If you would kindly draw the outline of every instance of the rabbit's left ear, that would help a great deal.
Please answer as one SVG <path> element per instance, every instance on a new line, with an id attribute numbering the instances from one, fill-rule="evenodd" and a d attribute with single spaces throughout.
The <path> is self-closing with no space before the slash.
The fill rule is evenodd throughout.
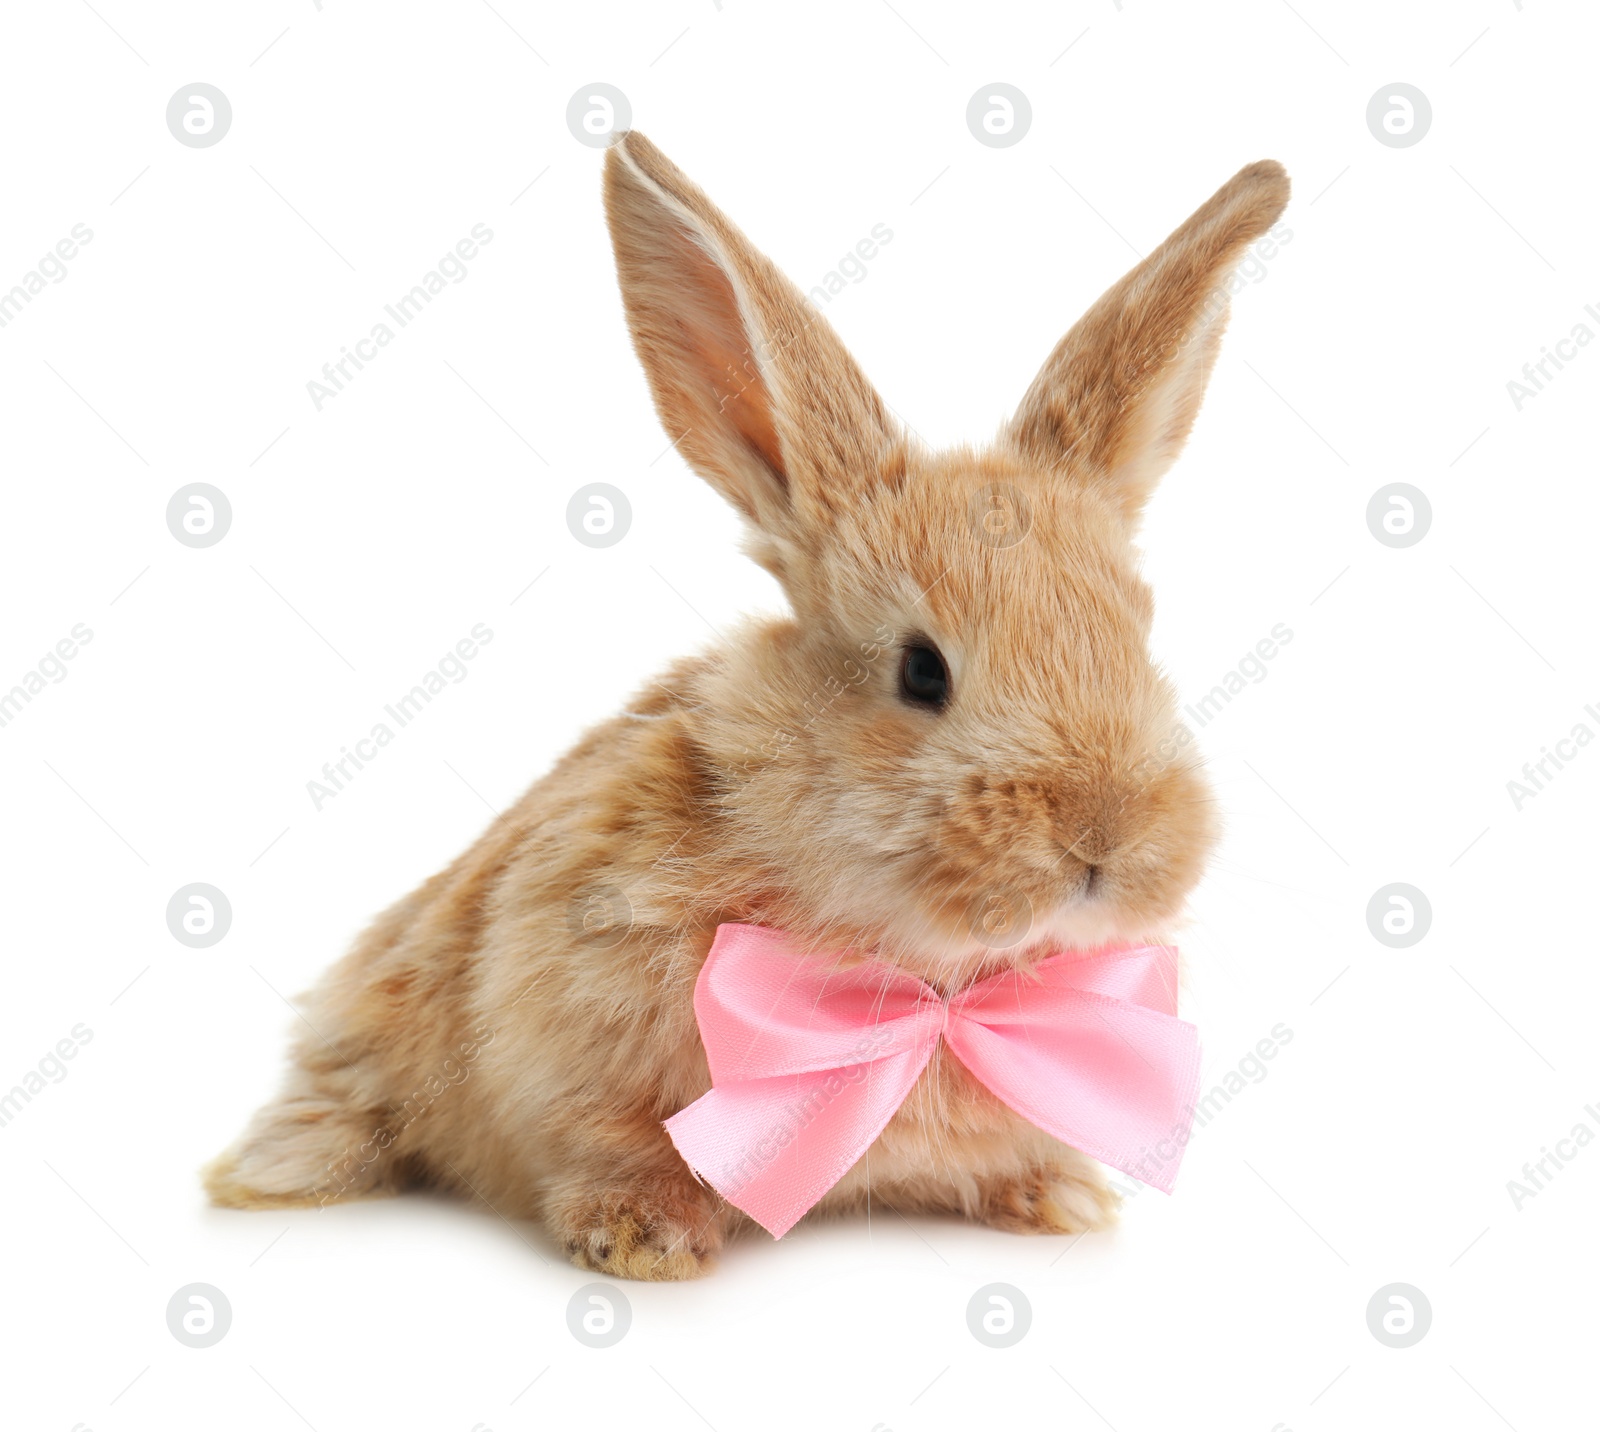
<path id="1" fill-rule="evenodd" d="M 882 403 L 829 325 L 790 282 L 674 164 L 637 131 L 623 135 L 606 155 L 606 207 L 628 321 L 663 424 L 690 464 L 768 538 L 799 546 L 827 524 L 832 511 L 858 500 L 894 440 Z"/>
<path id="2" fill-rule="evenodd" d="M 1007 436 L 1031 458 L 1104 490 L 1131 520 L 1136 518 L 1156 482 L 1176 458 L 1196 417 L 1228 315 L 1228 277 L 1246 249 L 1275 223 L 1287 203 L 1290 182 L 1280 164 L 1264 160 L 1244 168 L 1089 310 L 1052 352 L 1007 428 Z"/>

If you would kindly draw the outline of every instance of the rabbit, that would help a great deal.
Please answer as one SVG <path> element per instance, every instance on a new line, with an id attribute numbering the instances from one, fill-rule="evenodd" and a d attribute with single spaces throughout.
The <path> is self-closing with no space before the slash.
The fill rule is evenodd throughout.
<path id="1" fill-rule="evenodd" d="M 683 457 L 745 519 L 747 552 L 781 584 L 793 613 L 747 623 L 706 653 L 680 660 L 568 753 L 453 864 L 385 911 L 309 997 L 287 1087 L 203 1173 L 211 1200 L 235 1208 L 319 1206 L 423 1184 L 481 1200 L 505 1219 L 534 1219 L 579 1267 L 625 1278 L 675 1281 L 703 1274 L 747 1218 L 693 1175 L 662 1126 L 711 1087 L 693 1006 L 696 976 L 720 922 L 776 926 L 807 952 L 870 951 L 945 993 L 1060 951 L 1162 936 L 1201 874 L 1216 833 L 1213 804 L 1171 689 L 1146 650 L 1153 608 L 1133 544 L 1143 504 L 1186 440 L 1219 346 L 1232 268 L 1284 210 L 1289 179 L 1274 161 L 1246 166 L 1100 299 L 1057 345 L 992 445 L 931 453 L 896 423 L 822 314 L 642 133 L 620 134 L 604 156 L 604 199 L 627 321 L 662 423 Z M 1118 1202 L 1097 1163 L 1021 1120 L 941 1050 L 873 1146 L 819 1204 L 823 1216 L 871 1207 L 952 1213 L 1017 1233 L 1071 1234 L 1108 1225 Z"/>

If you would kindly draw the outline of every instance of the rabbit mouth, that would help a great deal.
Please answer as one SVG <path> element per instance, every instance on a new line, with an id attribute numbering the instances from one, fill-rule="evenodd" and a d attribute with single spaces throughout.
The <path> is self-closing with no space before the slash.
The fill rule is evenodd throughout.
<path id="1" fill-rule="evenodd" d="M 934 931 L 928 922 L 910 922 L 905 929 L 888 928 L 874 953 L 950 995 L 989 976 L 1011 969 L 1026 970 L 1051 955 L 1067 952 L 1085 952 L 1120 944 L 1167 941 L 1163 922 L 1135 917 L 1109 898 L 1073 899 L 1028 914 L 1025 925 L 1008 928 L 1004 921 L 992 919 L 975 931 L 967 926 Z"/>
<path id="2" fill-rule="evenodd" d="M 1025 969 L 1054 953 L 1098 949 L 1110 944 L 1163 940 L 1173 914 L 1162 902 L 1130 901 L 1110 863 L 1083 862 L 1069 875 L 1037 868 L 1004 883 L 996 881 L 973 893 L 968 881 L 926 879 L 905 890 L 896 908 L 885 912 L 876 945 L 879 955 L 948 992 L 1008 968 Z"/>

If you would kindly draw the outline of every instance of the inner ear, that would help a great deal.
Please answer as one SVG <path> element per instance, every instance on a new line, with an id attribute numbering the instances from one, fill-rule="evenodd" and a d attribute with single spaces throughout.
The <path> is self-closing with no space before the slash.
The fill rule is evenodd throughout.
<path id="1" fill-rule="evenodd" d="M 677 238 L 686 251 L 683 264 L 693 275 L 687 290 L 697 298 L 685 323 L 685 340 L 699 359 L 701 371 L 711 375 L 719 409 L 745 443 L 781 481 L 786 480 L 781 448 L 773 419 L 772 396 L 747 333 L 733 286 L 726 273 L 689 234 L 679 229 Z"/>
<path id="2" fill-rule="evenodd" d="M 771 541 L 803 546 L 817 541 L 842 509 L 852 506 L 877 482 L 879 462 L 898 438 L 879 399 L 820 313 L 665 156 L 636 131 L 621 137 L 606 153 L 605 203 L 629 327 L 667 433 L 685 459 Z"/>
<path id="3" fill-rule="evenodd" d="M 723 265 L 713 258 L 694 234 L 674 221 L 662 228 L 668 280 L 678 288 L 677 319 L 690 362 L 680 378 L 687 382 L 709 381 L 717 410 L 749 450 L 764 463 L 781 486 L 787 483 L 782 451 L 773 418 L 773 398 L 749 332 L 734 285 Z"/>

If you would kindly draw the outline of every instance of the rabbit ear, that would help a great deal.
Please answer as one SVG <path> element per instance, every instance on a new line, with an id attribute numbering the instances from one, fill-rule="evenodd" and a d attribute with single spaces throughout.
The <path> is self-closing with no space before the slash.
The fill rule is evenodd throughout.
<path id="1" fill-rule="evenodd" d="M 611 147 L 605 161 L 605 201 L 623 299 L 636 350 L 646 371 L 659 415 L 675 444 L 702 476 L 762 531 L 773 537 L 797 539 L 868 481 L 893 438 L 882 404 L 831 328 L 778 269 L 643 135 L 631 131 Z"/>
<path id="2" fill-rule="evenodd" d="M 1290 182 L 1279 163 L 1264 161 L 1245 167 L 1088 311 L 1053 351 L 1024 398 L 1007 431 L 1010 438 L 1032 458 L 1053 467 L 1069 467 L 1103 489 L 1133 520 L 1158 480 L 1176 458 L 1196 416 L 1228 316 L 1228 276 L 1247 248 L 1277 220 L 1287 203 Z"/>

